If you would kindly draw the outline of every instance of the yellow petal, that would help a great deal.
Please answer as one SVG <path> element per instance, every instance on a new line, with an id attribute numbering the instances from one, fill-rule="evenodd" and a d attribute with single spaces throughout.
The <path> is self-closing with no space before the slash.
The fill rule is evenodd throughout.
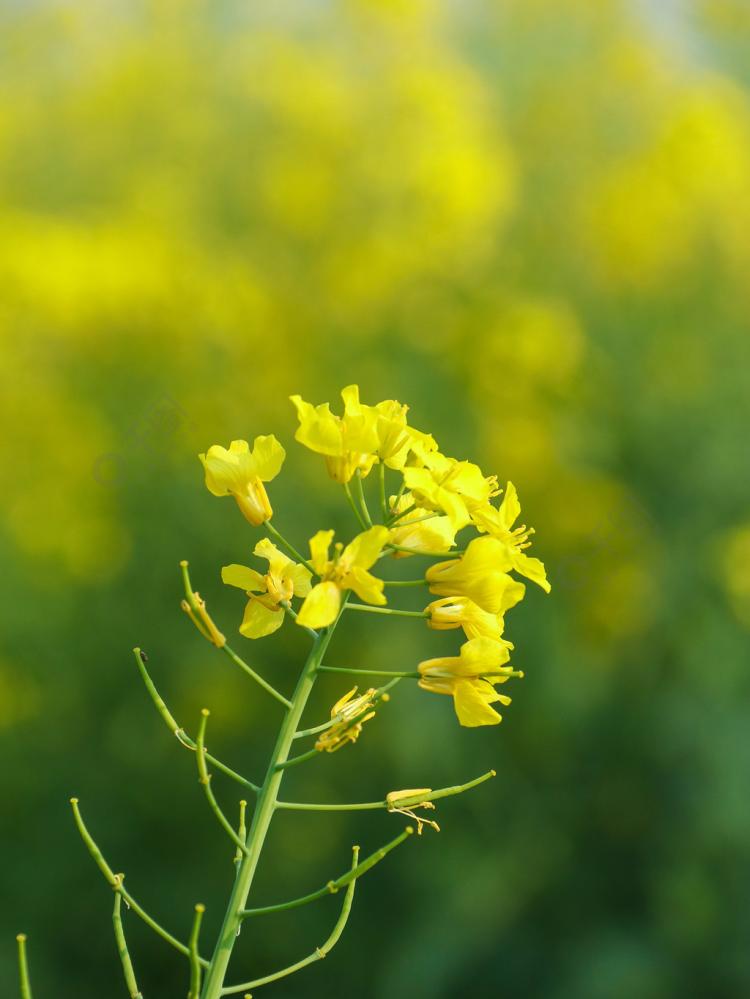
<path id="1" fill-rule="evenodd" d="M 509 661 L 511 644 L 506 641 L 482 637 L 478 637 L 468 641 L 461 646 L 460 653 L 460 667 L 456 670 L 457 674 L 476 676 L 493 671 Z"/>
<path id="2" fill-rule="evenodd" d="M 467 727 L 474 727 L 499 724 L 502 720 L 501 715 L 491 707 L 489 702 L 498 700 L 498 696 L 489 686 L 481 681 L 477 682 L 465 681 L 456 685 L 454 692 L 454 704 L 457 716 L 461 725 Z"/>
<path id="3" fill-rule="evenodd" d="M 512 482 L 508 481 L 503 499 L 498 511 L 503 525 L 506 530 L 510 530 L 520 514 L 521 508 L 516 489 Z"/>
<path id="4" fill-rule="evenodd" d="M 198 456 L 204 466 L 205 476 L 205 483 L 210 492 L 216 496 L 224 496 L 231 492 L 242 491 L 247 481 L 248 476 L 249 446 L 245 440 L 231 441 L 230 448 L 226 449 L 220 445 L 212 445 L 206 453 Z"/>
<path id="5" fill-rule="evenodd" d="M 547 579 L 544 565 L 539 559 L 525 555 L 524 553 L 517 553 L 514 559 L 514 567 L 519 573 L 537 584 L 548 593 L 551 591 L 551 586 Z"/>
<path id="6" fill-rule="evenodd" d="M 313 628 L 326 627 L 335 620 L 340 608 L 341 596 L 339 588 L 332 582 L 321 582 L 311 589 L 298 614 L 297 625 Z"/>
<path id="7" fill-rule="evenodd" d="M 340 560 L 342 564 L 348 567 L 356 566 L 363 569 L 369 569 L 377 559 L 389 537 L 389 531 L 385 526 L 377 525 L 356 536 L 351 543 L 345 547 Z"/>
<path id="8" fill-rule="evenodd" d="M 325 571 L 328 560 L 329 549 L 334 536 L 334 530 L 320 530 L 311 538 L 309 544 L 311 555 L 311 563 L 316 572 L 320 575 Z"/>
<path id="9" fill-rule="evenodd" d="M 285 450 L 274 435 L 256 436 L 251 456 L 254 466 L 255 475 L 264 482 L 272 481 L 278 474 L 285 459 Z"/>
<path id="10" fill-rule="evenodd" d="M 222 568 L 221 573 L 222 580 L 225 584 L 237 587 L 245 591 L 265 592 L 266 588 L 265 579 L 261 574 L 250 568 L 237 564 L 231 564 Z"/>
<path id="11" fill-rule="evenodd" d="M 270 609 L 258 600 L 250 599 L 246 606 L 242 622 L 239 629 L 240 633 L 247 638 L 255 639 L 272 634 L 283 624 L 284 612 L 281 608 Z"/>
<path id="12" fill-rule="evenodd" d="M 375 605 L 384 605 L 388 602 L 383 594 L 384 582 L 378 579 L 362 568 L 355 566 L 344 577 L 342 581 L 342 587 L 353 590 L 362 601 Z"/>
<path id="13" fill-rule="evenodd" d="M 309 571 L 302 564 L 294 564 L 291 568 L 286 570 L 285 575 L 292 582 L 294 594 L 298 597 L 306 597 L 309 593 L 311 589 L 311 581 L 312 577 Z"/>
<path id="14" fill-rule="evenodd" d="M 304 401 L 299 395 L 295 395 L 290 397 L 297 410 L 298 417 L 300 424 L 295 434 L 296 440 L 316 453 L 333 456 L 340 455 L 342 451 L 342 436 L 341 421 L 330 412 L 330 408 L 327 403 L 315 407 Z"/>

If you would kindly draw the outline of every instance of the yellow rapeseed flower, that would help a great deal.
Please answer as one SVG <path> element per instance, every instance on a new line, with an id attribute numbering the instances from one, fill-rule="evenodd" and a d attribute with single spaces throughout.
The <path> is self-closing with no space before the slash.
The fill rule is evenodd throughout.
<path id="1" fill-rule="evenodd" d="M 296 440 L 311 450 L 324 456 L 329 474 L 339 483 L 347 483 L 358 470 L 363 475 L 367 475 L 375 461 L 379 442 L 376 426 L 376 416 L 371 407 L 363 406 L 359 400 L 359 389 L 357 385 L 350 385 L 342 390 L 341 395 L 344 402 L 344 415 L 340 417 L 332 413 L 328 402 L 315 407 L 297 395 L 289 396 L 297 411 L 299 426 L 295 435 Z"/>
<path id="2" fill-rule="evenodd" d="M 470 522 L 472 511 L 487 504 L 496 493 L 497 480 L 495 476 L 485 477 L 478 466 L 468 461 L 460 461 L 444 456 L 437 451 L 431 452 L 420 449 L 419 453 L 423 467 L 409 466 L 403 470 L 406 487 L 411 490 L 415 501 L 419 506 L 445 513 L 450 519 L 455 529 L 459 530 Z"/>
<path id="3" fill-rule="evenodd" d="M 500 694 L 494 689 L 494 685 L 504 683 L 513 676 L 524 675 L 504 665 L 509 659 L 508 643 L 500 642 L 485 638 L 475 638 L 463 644 L 458 657 L 440 657 L 421 662 L 418 667 L 420 675 L 419 686 L 429 691 L 453 696 L 456 713 L 461 725 L 468 727 L 497 724 L 502 720 L 502 716 L 489 705 L 498 702 L 507 705 L 511 703 L 511 698 Z"/>
<path id="4" fill-rule="evenodd" d="M 349 742 L 354 743 L 361 733 L 363 724 L 375 716 L 375 705 L 378 699 L 376 688 L 371 688 L 355 698 L 357 689 L 356 685 L 336 702 L 331 710 L 331 718 L 335 723 L 321 733 L 314 746 L 318 751 L 335 752 Z M 382 699 L 387 701 L 388 695 L 383 693 Z"/>
<path id="5" fill-rule="evenodd" d="M 520 574 L 535 582 L 548 593 L 551 589 L 543 563 L 539 559 L 526 555 L 524 550 L 530 546 L 529 536 L 535 532 L 524 524 L 514 529 L 513 525 L 520 514 L 521 508 L 515 487 L 509 480 L 506 487 L 505 494 L 498 509 L 489 504 L 478 508 L 472 514 L 472 520 L 479 531 L 485 532 L 506 546 L 511 567 Z"/>
<path id="6" fill-rule="evenodd" d="M 507 545 L 494 538 L 488 536 L 474 539 L 460 558 L 440 562 L 428 568 L 425 574 L 431 592 L 439 596 L 467 596 L 483 610 L 491 614 L 502 614 L 523 599 L 525 586 L 511 577 L 507 572 L 513 564 Z"/>
<path id="7" fill-rule="evenodd" d="M 228 450 L 219 445 L 212 445 L 206 453 L 198 455 L 205 469 L 205 480 L 207 488 L 215 496 L 233 495 L 246 519 L 256 527 L 272 517 L 272 509 L 264 485 L 278 475 L 285 458 L 285 451 L 274 435 L 256 437 L 251 452 L 247 442 L 243 440 L 232 441 Z"/>
<path id="8" fill-rule="evenodd" d="M 367 571 L 376 561 L 389 535 L 388 529 L 378 525 L 360 534 L 346 547 L 336 544 L 333 557 L 329 559 L 329 551 L 334 534 L 332 530 L 317 532 L 310 541 L 311 563 L 320 580 L 306 598 L 298 614 L 297 624 L 313 628 L 326 627 L 336 619 L 341 605 L 341 592 L 352 589 L 362 601 L 370 604 L 383 605 L 387 602 L 383 593 L 384 583 Z"/>
<path id="9" fill-rule="evenodd" d="M 270 569 L 264 575 L 251 568 L 238 564 L 233 564 L 223 567 L 221 572 L 223 583 L 243 589 L 249 598 L 239 630 L 247 638 L 256 639 L 274 633 L 283 623 L 284 611 L 280 603 L 289 601 L 293 596 L 306 597 L 311 591 L 311 574 L 304 566 L 294 562 L 278 550 L 270 540 L 266 538 L 258 542 L 254 550 L 255 555 L 268 560 Z"/>
<path id="10" fill-rule="evenodd" d="M 428 614 L 427 623 L 429 627 L 438 630 L 447 630 L 462 627 L 468 639 L 483 637 L 502 642 L 511 650 L 514 646 L 502 638 L 504 627 L 504 620 L 502 614 L 495 614 L 485 611 L 466 596 L 447 596 L 430 603 L 425 610 Z"/>
<path id="11" fill-rule="evenodd" d="M 391 502 L 391 510 L 396 514 L 409 510 L 400 517 L 391 529 L 389 541 L 394 545 L 411 549 L 416 552 L 444 552 L 448 554 L 455 541 L 456 529 L 449 517 L 440 515 L 415 505 L 413 496 L 409 493 L 404 493 L 397 502 Z M 409 557 L 409 553 L 394 551 L 394 557 Z"/>

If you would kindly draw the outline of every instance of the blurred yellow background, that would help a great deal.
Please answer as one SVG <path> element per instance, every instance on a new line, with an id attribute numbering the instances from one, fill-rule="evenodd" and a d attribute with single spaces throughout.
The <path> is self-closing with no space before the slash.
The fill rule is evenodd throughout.
<path id="1" fill-rule="evenodd" d="M 293 445 L 292 391 L 318 403 L 357 381 L 367 402 L 397 397 L 444 448 L 516 483 L 554 588 L 550 599 L 534 591 L 508 622 L 525 676 L 499 730 L 458 731 L 448 701 L 402 688 L 354 747 L 288 777 L 299 798 L 372 798 L 391 788 L 457 783 L 495 766 L 498 780 L 439 807 L 440 835 L 425 833 L 360 884 L 349 929 L 330 961 L 263 991 L 271 997 L 353 994 L 371 999 L 457 996 L 560 999 L 675 999 L 689 994 L 731 999 L 750 993 L 750 813 L 747 806 L 750 591 L 750 505 L 746 429 L 750 415 L 750 8 L 744 0 L 513 0 L 455 3 L 434 0 L 43 2 L 0 0 L 0 392 L 3 597 L 0 694 L 3 992 L 13 993 L 15 931 L 28 932 L 36 992 L 62 999 L 124 994 L 110 927 L 110 893 L 76 837 L 66 801 L 74 792 L 111 863 L 166 924 L 186 936 L 194 901 L 207 901 L 206 938 L 215 933 L 230 874 L 223 842 L 199 795 L 192 761 L 167 735 L 140 686 L 129 649 L 144 646 L 154 677 L 186 727 L 207 703 L 216 747 L 253 779 L 274 738 L 272 711 L 192 630 L 179 610 L 181 557 L 228 635 L 236 632 L 242 604 L 219 583 L 220 565 L 246 561 L 255 537 L 234 509 L 207 494 L 196 454 L 212 444 L 274 432 L 291 452 L 273 493 L 279 526 L 300 545 L 320 526 L 353 531 L 342 498 L 316 458 Z M 269 903 L 313 889 L 344 867 L 350 842 L 371 850 L 399 831 L 390 815 L 291 816 L 277 818 L 256 895 Z M 408 621 L 376 628 L 370 620 L 346 625 L 337 653 L 343 662 L 400 668 L 454 644 Z M 239 948 L 251 977 L 308 953 L 335 910 L 323 904 L 260 921 Z M 183 963 L 130 919 L 129 940 L 145 996 L 183 994 Z M 286 690 L 304 650 L 289 628 L 274 640 L 233 643 Z M 327 681 L 316 695 L 319 716 L 344 691 Z"/>

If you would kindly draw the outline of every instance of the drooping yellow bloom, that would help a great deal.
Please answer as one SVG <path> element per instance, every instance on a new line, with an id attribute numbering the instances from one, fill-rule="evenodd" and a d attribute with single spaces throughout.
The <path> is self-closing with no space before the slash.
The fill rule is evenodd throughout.
<path id="1" fill-rule="evenodd" d="M 333 530 L 317 532 L 310 541 L 311 563 L 320 580 L 306 598 L 298 614 L 297 624 L 313 628 L 326 627 L 336 619 L 341 605 L 341 593 L 345 590 L 353 590 L 362 601 L 375 605 L 383 605 L 387 602 L 383 593 L 384 583 L 367 571 L 376 561 L 389 535 L 388 529 L 378 525 L 358 535 L 346 547 L 336 544 L 333 557 L 329 559 L 329 553 L 334 534 Z"/>
<path id="2" fill-rule="evenodd" d="M 455 529 L 459 530 L 470 522 L 472 510 L 487 504 L 496 491 L 496 476 L 485 477 L 478 466 L 468 461 L 459 461 L 445 456 L 436 451 L 432 452 L 422 451 L 421 455 L 423 467 L 406 467 L 403 472 L 405 484 L 411 491 L 417 504 L 428 509 L 444 512 L 450 519 Z"/>
<path id="3" fill-rule="evenodd" d="M 436 630 L 447 630 L 461 627 L 468 639 L 482 637 L 501 642 L 511 650 L 514 646 L 502 638 L 504 627 L 504 620 L 502 614 L 495 614 L 485 611 L 466 596 L 448 596 L 432 602 L 426 609 L 428 626 Z"/>
<path id="4" fill-rule="evenodd" d="M 269 560 L 269 571 L 264 575 L 251 568 L 236 563 L 223 567 L 221 573 L 223 582 L 244 590 L 249 598 L 239 630 L 247 638 L 256 639 L 274 633 L 283 623 L 284 611 L 280 603 L 289 601 L 293 596 L 306 597 L 311 591 L 311 574 L 303 565 L 296 563 L 280 552 L 270 540 L 266 538 L 258 542 L 254 549 L 254 555 Z"/>
<path id="5" fill-rule="evenodd" d="M 278 475 L 285 458 L 285 451 L 274 435 L 256 437 L 251 452 L 247 442 L 243 440 L 232 441 L 228 450 L 219 445 L 212 445 L 206 453 L 198 455 L 205 469 L 205 480 L 207 488 L 215 496 L 233 495 L 246 519 L 256 527 L 271 518 L 273 512 L 264 485 Z"/>
<path id="6" fill-rule="evenodd" d="M 483 610 L 491 614 L 502 614 L 523 599 L 525 586 L 511 577 L 507 572 L 512 566 L 512 560 L 506 545 L 492 537 L 480 537 L 470 542 L 464 554 L 459 558 L 438 563 L 428 568 L 425 575 L 431 592 L 439 596 L 467 596 Z"/>
<path id="7" fill-rule="evenodd" d="M 331 711 L 331 718 L 335 723 L 321 733 L 314 746 L 318 751 L 335 752 L 349 742 L 355 742 L 361 733 L 363 724 L 375 716 L 375 706 L 378 699 L 388 700 L 388 694 L 383 694 L 378 698 L 376 688 L 371 688 L 355 698 L 357 689 L 356 685 L 335 703 Z"/>
<path id="8" fill-rule="evenodd" d="M 418 667 L 420 675 L 419 686 L 432 692 L 453 696 L 456 713 L 461 725 L 468 727 L 497 724 L 502 720 L 502 716 L 489 705 L 498 702 L 507 705 L 511 703 L 511 698 L 500 694 L 494 689 L 494 685 L 504 683 L 513 676 L 524 675 L 504 665 L 509 659 L 508 643 L 499 642 L 486 638 L 475 638 L 463 644 L 458 657 L 435 658 L 421 662 Z"/>
<path id="9" fill-rule="evenodd" d="M 530 546 L 529 536 L 535 532 L 524 524 L 514 529 L 513 525 L 520 514 L 521 508 L 515 487 L 509 480 L 501 503 L 497 509 L 489 503 L 474 510 L 471 518 L 479 531 L 484 532 L 506 545 L 511 566 L 520 574 L 535 582 L 547 592 L 551 590 L 543 563 L 539 559 L 526 555 L 524 550 Z"/>
<path id="10" fill-rule="evenodd" d="M 376 413 L 373 409 L 360 403 L 358 385 L 350 385 L 342 390 L 341 395 L 344 402 L 344 415 L 340 417 L 332 413 L 328 403 L 314 406 L 296 395 L 289 396 L 297 411 L 299 425 L 294 438 L 311 450 L 324 456 L 329 474 L 338 482 L 347 483 L 358 470 L 363 475 L 367 475 L 375 461 L 378 442 Z"/>
<path id="11" fill-rule="evenodd" d="M 432 788 L 418 788 L 387 792 L 386 799 L 386 806 L 389 812 L 402 814 L 414 820 L 417 824 L 417 832 L 420 836 L 425 823 L 439 832 L 440 828 L 437 822 L 416 814 L 414 809 L 421 808 L 432 811 L 436 807 L 432 801 L 424 799 L 424 795 L 431 793 Z"/>
<path id="12" fill-rule="evenodd" d="M 396 503 L 391 502 L 391 509 L 394 513 L 409 512 L 400 517 L 390 531 L 390 543 L 419 552 L 449 552 L 454 543 L 456 530 L 449 517 L 440 515 L 414 505 L 414 499 L 410 493 L 404 493 Z M 409 553 L 395 551 L 393 557 L 410 557 Z"/>
<path id="13" fill-rule="evenodd" d="M 437 444 L 431 436 L 418 431 L 407 424 L 408 407 L 394 400 L 385 400 L 374 406 L 375 426 L 378 442 L 376 452 L 378 459 L 391 469 L 402 470 L 413 453 L 430 452 L 436 450 Z"/>

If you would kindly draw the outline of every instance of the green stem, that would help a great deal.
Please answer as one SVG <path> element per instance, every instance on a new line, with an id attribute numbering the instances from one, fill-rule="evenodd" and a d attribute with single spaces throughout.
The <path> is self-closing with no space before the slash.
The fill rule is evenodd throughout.
<path id="1" fill-rule="evenodd" d="M 205 906 L 199 903 L 195 905 L 195 913 L 192 927 L 189 939 L 190 981 L 190 986 L 188 995 L 188 999 L 199 999 L 201 983 L 201 966 L 198 951 L 198 945 L 201 923 L 205 910 Z"/>
<path id="2" fill-rule="evenodd" d="M 305 566 L 313 576 L 317 575 L 311 563 L 305 559 L 302 555 L 274 526 L 269 519 L 264 525 L 268 531 L 281 547 L 285 548 L 288 554 L 298 562 Z"/>
<path id="3" fill-rule="evenodd" d="M 392 516 L 388 526 L 392 527 L 396 525 L 398 521 L 411 512 L 417 508 L 416 503 L 412 503 L 402 511 L 398 512 Z"/>
<path id="4" fill-rule="evenodd" d="M 422 675 L 416 671 L 402 672 L 394 671 L 372 670 L 352 668 L 331 667 L 322 665 L 318 667 L 318 672 L 336 673 L 367 676 L 390 677 L 399 679 L 404 678 L 418 678 Z"/>
<path id="5" fill-rule="evenodd" d="M 353 497 L 349 483 L 347 481 L 343 486 L 348 502 L 360 526 L 363 530 L 367 530 L 368 526 L 357 506 Z"/>
<path id="6" fill-rule="evenodd" d="M 373 523 L 367 504 L 364 492 L 361 473 L 358 469 L 355 475 L 356 490 L 358 501 L 368 527 L 372 527 Z"/>
<path id="7" fill-rule="evenodd" d="M 311 750 L 289 759 L 284 762 L 277 765 L 277 770 L 284 770 L 302 763 L 321 755 L 317 749 L 311 749 Z"/>
<path id="8" fill-rule="evenodd" d="M 154 705 L 170 731 L 177 739 L 180 744 L 192 752 L 196 752 L 197 746 L 184 729 L 177 722 L 159 693 L 146 669 L 142 651 L 135 647 L 134 652 L 139 671 Z M 230 768 L 218 759 L 205 751 L 205 759 L 223 773 L 255 793 L 260 790 L 259 786 L 251 782 Z"/>
<path id="9" fill-rule="evenodd" d="M 378 480 L 380 504 L 384 524 L 388 522 L 389 514 L 386 496 L 385 479 L 385 464 L 381 461 L 378 465 Z"/>
<path id="10" fill-rule="evenodd" d="M 347 605 L 347 610 L 353 610 L 397 616 L 425 618 L 429 616 L 427 612 L 423 611 L 411 611 L 394 608 L 384 607 L 377 607 L 365 604 L 351 603 Z"/>
<path id="11" fill-rule="evenodd" d="M 284 609 L 292 618 L 296 622 L 298 615 L 291 605 L 288 601 L 281 601 L 281 605 Z M 306 626 L 302 626 L 305 631 L 313 638 L 317 638 L 319 633 L 315 630 Z"/>
<path id="12" fill-rule="evenodd" d="M 316 678 L 317 671 L 336 626 L 336 622 L 322 631 L 314 642 L 301 673 L 293 696 L 290 708 L 282 722 L 258 799 L 252 822 L 245 843 L 246 852 L 240 863 L 213 955 L 204 982 L 202 999 L 218 999 L 224 992 L 224 981 L 260 855 L 275 810 L 279 790 L 284 773 L 278 766 L 286 761 L 295 733 Z M 343 600 L 342 611 L 347 600 Z"/>
<path id="13" fill-rule="evenodd" d="M 286 708 L 290 708 L 291 702 L 262 677 L 257 673 L 226 643 L 221 648 L 225 654 L 267 692 Z"/>
<path id="14" fill-rule="evenodd" d="M 454 550 L 441 552 L 426 550 L 418 550 L 389 543 L 384 546 L 390 550 L 403 552 L 412 555 L 420 555 L 426 557 L 436 558 L 448 560 L 459 557 L 464 554 L 464 550 Z"/>
<path id="15" fill-rule="evenodd" d="M 221 997 L 261 986 L 292 974 L 313 963 L 326 957 L 338 941 L 347 922 L 351 908 L 356 882 L 354 877 L 348 885 L 339 917 L 332 932 L 325 942 L 310 955 L 298 962 L 263 978 L 222 989 L 220 993 Z M 352 870 L 357 866 L 359 847 L 355 846 L 353 850 Z"/>
<path id="16" fill-rule="evenodd" d="M 185 956 L 190 956 L 188 947 L 168 932 L 147 913 L 124 887 L 122 874 L 115 874 L 103 856 L 84 823 L 78 805 L 78 798 L 71 798 L 70 802 L 72 806 L 75 821 L 79 832 L 91 856 L 112 888 L 121 894 L 123 899 L 129 907 L 137 915 L 156 933 L 177 950 Z M 208 962 L 201 958 L 201 965 L 207 968 Z"/>
<path id="17" fill-rule="evenodd" d="M 424 586 L 429 585 L 428 582 L 425 578 L 415 580 L 395 581 L 391 581 L 387 580 L 383 582 L 385 586 L 397 587 L 401 587 Z"/>
<path id="18" fill-rule="evenodd" d="M 209 711 L 205 707 L 202 711 L 196 745 L 196 758 L 199 777 L 199 781 L 203 787 L 208 803 L 220 824 L 239 851 L 244 853 L 246 849 L 244 842 L 240 838 L 224 814 L 217 801 L 210 786 L 211 776 L 207 773 L 205 754 L 205 733 Z"/>
<path id="19" fill-rule="evenodd" d="M 246 813 L 247 803 L 244 799 L 239 802 L 240 813 L 238 831 L 238 835 L 240 842 L 244 845 L 245 838 L 247 833 L 246 822 Z M 239 869 L 239 865 L 244 854 L 244 850 L 238 846 L 234 859 L 235 866 Z"/>
<path id="20" fill-rule="evenodd" d="M 26 942 L 27 938 L 25 934 L 18 934 L 16 938 L 17 942 L 19 978 L 20 990 L 21 999 L 32 999 L 32 995 L 28 970 L 26 951 Z"/>
<path id="21" fill-rule="evenodd" d="M 115 938 L 125 980 L 131 999 L 142 999 L 142 994 L 137 984 L 131 959 L 129 953 L 122 923 L 121 912 L 121 906 L 122 896 L 120 892 L 115 892 L 115 898 L 112 918 Z"/>
<path id="22" fill-rule="evenodd" d="M 278 691 L 249 666 L 236 652 L 229 647 L 224 637 L 211 622 L 216 634 L 216 640 L 207 632 L 200 619 L 200 609 L 196 601 L 196 596 L 193 590 L 189 572 L 189 563 L 183 559 L 180 564 L 187 604 L 192 612 L 193 621 L 201 632 L 215 647 L 219 648 L 237 665 L 267 692 L 287 708 L 290 702 Z"/>
<path id="23" fill-rule="evenodd" d="M 277 808 L 282 809 L 310 811 L 349 811 L 387 809 L 389 805 L 385 799 L 378 801 L 351 803 L 308 803 L 277 801 Z M 462 793 L 496 776 L 496 771 L 490 770 L 484 774 L 462 785 L 451 786 L 419 795 L 418 801 L 432 801 Z"/>
<path id="24" fill-rule="evenodd" d="M 407 827 L 399 836 L 373 853 L 360 863 L 338 878 L 330 881 L 317 891 L 285 903 L 245 910 L 242 916 L 247 917 L 267 914 L 295 908 L 317 900 L 329 894 L 335 893 L 355 879 L 359 878 L 379 862 L 392 850 L 398 846 L 413 833 L 413 827 Z"/>

